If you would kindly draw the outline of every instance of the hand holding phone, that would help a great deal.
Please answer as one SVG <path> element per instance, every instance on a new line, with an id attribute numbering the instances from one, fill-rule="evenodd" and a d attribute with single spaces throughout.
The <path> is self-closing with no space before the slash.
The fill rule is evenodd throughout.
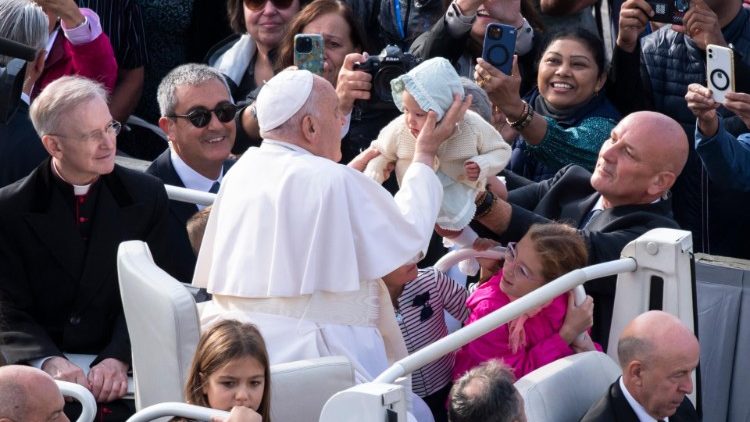
<path id="1" fill-rule="evenodd" d="M 482 58 L 505 74 L 510 75 L 511 73 L 516 40 L 516 29 L 512 26 L 496 23 L 492 23 L 487 26 L 483 46 Z"/>
<path id="2" fill-rule="evenodd" d="M 708 88 L 712 91 L 713 99 L 717 102 L 724 103 L 726 100 L 726 93 L 735 91 L 734 83 L 735 79 L 734 74 L 734 63 L 733 52 L 730 48 L 709 44 L 706 49 L 707 65 L 706 64 Z"/>
<path id="3" fill-rule="evenodd" d="M 655 14 L 649 19 L 652 21 L 673 24 L 682 25 L 684 15 L 689 8 L 689 0 L 647 0 L 647 2 L 652 8 Z"/>
<path id="4" fill-rule="evenodd" d="M 307 70 L 322 77 L 324 65 L 324 40 L 321 34 L 297 34 L 294 38 L 294 63 L 297 68 Z"/>

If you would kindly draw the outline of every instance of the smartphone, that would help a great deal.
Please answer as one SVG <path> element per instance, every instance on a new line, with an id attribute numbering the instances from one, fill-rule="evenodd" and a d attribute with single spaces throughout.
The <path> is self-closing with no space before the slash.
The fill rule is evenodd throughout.
<path id="1" fill-rule="evenodd" d="M 709 44 L 706 49 L 707 57 L 707 77 L 708 87 L 712 92 L 714 100 L 721 103 L 725 102 L 725 93 L 735 91 L 734 63 L 733 52 L 730 48 Z"/>
<path id="2" fill-rule="evenodd" d="M 689 7 L 689 0 L 647 0 L 647 2 L 652 8 L 654 12 L 654 16 L 650 18 L 651 21 L 681 25 L 683 22 L 683 17 Z"/>
<path id="3" fill-rule="evenodd" d="M 515 51 L 516 35 L 516 29 L 508 25 L 496 23 L 490 23 L 486 29 L 482 53 L 482 58 L 507 75 L 511 74 L 512 70 L 513 56 Z"/>
<path id="4" fill-rule="evenodd" d="M 294 38 L 294 64 L 297 68 L 307 70 L 318 75 L 322 75 L 324 66 L 324 40 L 321 34 L 297 34 Z"/>

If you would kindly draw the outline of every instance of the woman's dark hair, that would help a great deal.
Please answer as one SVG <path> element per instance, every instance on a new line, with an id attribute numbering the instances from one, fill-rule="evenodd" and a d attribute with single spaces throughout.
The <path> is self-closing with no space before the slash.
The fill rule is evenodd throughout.
<path id="1" fill-rule="evenodd" d="M 568 39 L 578 41 L 586 47 L 592 55 L 598 68 L 598 77 L 607 72 L 606 67 L 604 45 L 600 38 L 596 35 L 585 29 L 578 27 L 570 27 L 566 26 L 547 34 L 542 45 L 539 56 L 536 63 L 539 63 L 550 45 L 555 41 L 562 39 Z"/>
<path id="2" fill-rule="evenodd" d="M 287 31 L 279 47 L 275 71 L 280 71 L 287 67 L 292 66 L 294 61 L 294 36 L 302 32 L 303 28 L 316 19 L 327 14 L 336 13 L 343 17 L 349 26 L 350 30 L 350 38 L 354 47 L 367 52 L 366 39 L 362 31 L 362 26 L 359 21 L 355 16 L 351 7 L 347 4 L 339 0 L 316 0 L 306 6 L 296 14 L 287 27 Z"/>
<path id="3" fill-rule="evenodd" d="M 264 368 L 264 391 L 258 411 L 264 422 L 270 422 L 271 418 L 270 404 L 271 384 L 270 368 L 268 355 L 264 340 L 260 332 L 254 325 L 233 320 L 223 320 L 213 326 L 201 336 L 189 372 L 185 388 L 185 398 L 188 403 L 205 407 L 209 407 L 207 398 L 203 392 L 203 387 L 213 373 L 219 370 L 234 360 L 249 357 L 256 359 Z"/>
<path id="4" fill-rule="evenodd" d="M 229 23 L 232 30 L 237 34 L 243 34 L 248 32 L 245 24 L 244 11 L 244 0 L 227 0 L 227 14 Z M 300 10 L 306 6 L 311 0 L 299 0 L 299 6 Z"/>

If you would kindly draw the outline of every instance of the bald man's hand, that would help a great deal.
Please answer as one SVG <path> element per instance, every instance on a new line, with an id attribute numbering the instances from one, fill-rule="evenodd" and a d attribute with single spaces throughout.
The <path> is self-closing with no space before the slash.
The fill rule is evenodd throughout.
<path id="1" fill-rule="evenodd" d="M 41 369 L 55 379 L 75 383 L 81 385 L 90 390 L 90 385 L 82 369 L 65 358 L 56 356 L 49 359 L 44 362 Z"/>
<path id="2" fill-rule="evenodd" d="M 91 368 L 88 375 L 88 379 L 91 386 L 91 390 L 97 402 L 102 403 L 106 403 L 123 397 L 127 392 L 128 382 L 127 375 L 128 365 L 120 360 L 113 358 L 106 358 Z"/>

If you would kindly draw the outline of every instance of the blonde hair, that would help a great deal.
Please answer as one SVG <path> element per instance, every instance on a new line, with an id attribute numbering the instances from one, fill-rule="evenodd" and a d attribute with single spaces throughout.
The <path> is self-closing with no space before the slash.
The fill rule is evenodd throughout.
<path id="1" fill-rule="evenodd" d="M 533 224 L 526 234 L 532 242 L 534 250 L 538 255 L 542 265 L 542 276 L 547 282 L 586 265 L 588 258 L 588 251 L 584 240 L 577 230 L 567 225 L 559 223 L 549 223 L 545 224 Z"/>

